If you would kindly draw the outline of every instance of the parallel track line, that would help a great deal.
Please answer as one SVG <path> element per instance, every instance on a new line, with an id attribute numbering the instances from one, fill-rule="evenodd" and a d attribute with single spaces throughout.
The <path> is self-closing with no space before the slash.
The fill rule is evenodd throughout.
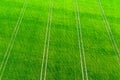
<path id="1" fill-rule="evenodd" d="M 14 30 L 10 41 L 9 46 L 8 46 L 3 59 L 2 62 L 1 66 L 0 67 L 0 72 L 1 70 L 0 76 L 0 80 L 1 80 L 5 69 L 7 63 L 12 49 L 16 38 L 18 32 L 23 18 L 27 5 L 27 0 L 25 0 L 23 5 L 23 9 L 22 7 L 21 12 L 19 18 L 17 22 Z"/>
<path id="2" fill-rule="evenodd" d="M 42 64 L 40 76 L 40 80 L 42 80 L 43 78 L 43 71 L 44 69 L 43 70 L 44 66 L 44 62 L 45 64 L 45 68 L 44 75 L 44 80 L 46 80 L 46 73 L 47 69 L 48 55 L 49 46 L 50 36 L 50 30 L 52 18 L 52 7 L 53 5 L 54 4 L 51 4 L 49 8 L 48 16 L 48 20 L 46 30 L 45 40 L 44 47 L 43 56 L 42 60 Z M 52 3 L 52 1 L 53 0 L 50 0 L 51 2 Z M 45 61 L 45 59 L 46 59 L 46 60 Z"/>
<path id="3" fill-rule="evenodd" d="M 85 59 L 85 52 L 84 52 L 83 37 L 82 37 L 82 28 L 81 27 L 83 26 L 81 25 L 80 21 L 81 22 L 79 17 L 81 16 L 79 15 L 80 12 L 78 7 L 78 0 L 75 1 L 76 4 L 75 4 L 76 5 L 76 25 L 77 25 L 77 33 L 78 33 L 78 44 L 79 44 L 79 50 L 80 50 L 80 61 L 81 61 L 81 69 L 82 69 L 82 80 L 85 80 L 85 76 L 86 76 L 86 80 L 88 80 L 88 73 L 87 74 L 86 59 Z M 84 73 L 84 69 L 85 69 L 85 73 Z M 85 75 L 84 75 L 85 74 Z"/>
<path id="4" fill-rule="evenodd" d="M 110 40 L 115 53 L 118 60 L 118 64 L 120 65 L 120 53 L 117 45 L 113 35 L 111 29 L 110 25 L 108 21 L 105 13 L 100 0 L 97 0 L 97 2 L 101 11 L 102 17 L 105 24 L 108 35 Z"/>

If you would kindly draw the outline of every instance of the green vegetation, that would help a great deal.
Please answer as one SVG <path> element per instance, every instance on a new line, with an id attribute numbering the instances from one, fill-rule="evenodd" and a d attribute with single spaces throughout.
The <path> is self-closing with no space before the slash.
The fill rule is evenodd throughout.
<path id="1" fill-rule="evenodd" d="M 104 21 L 103 14 L 101 10 L 98 2 L 96 2 L 100 0 L 42 0 L 1 0 L 0 3 L 0 80 L 45 80 L 43 79 L 50 80 L 87 80 L 87 74 L 88 76 L 88 80 L 120 80 L 120 59 L 119 52 L 117 54 L 116 48 L 113 48 L 112 43 L 109 39 L 112 37 L 117 45 L 119 51 L 120 50 L 120 17 L 119 13 L 120 9 L 119 0 L 101 0 L 101 5 L 104 10 L 105 16 L 111 28 L 112 33 L 113 37 L 108 35 L 107 29 L 106 28 L 107 26 Z M 84 63 L 84 54 L 86 61 Z M 16 27 L 19 27 L 17 32 Z M 77 31 L 77 26 L 79 28 Z M 81 42 L 83 39 L 83 43 Z M 81 37 L 82 34 L 82 39 Z M 45 58 L 44 56 L 45 53 Z"/>

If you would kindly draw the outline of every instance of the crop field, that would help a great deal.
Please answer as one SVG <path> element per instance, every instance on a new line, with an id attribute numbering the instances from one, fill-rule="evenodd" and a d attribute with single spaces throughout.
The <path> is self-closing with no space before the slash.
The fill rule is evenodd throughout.
<path id="1" fill-rule="evenodd" d="M 120 0 L 0 0 L 0 80 L 120 80 L 120 34 Z"/>

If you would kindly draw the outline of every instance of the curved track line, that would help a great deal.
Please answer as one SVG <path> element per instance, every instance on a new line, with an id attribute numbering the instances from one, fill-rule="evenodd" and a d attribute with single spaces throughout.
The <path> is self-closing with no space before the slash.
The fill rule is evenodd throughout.
<path id="1" fill-rule="evenodd" d="M 1 65 L 0 68 L 1 73 L 0 74 L 0 80 L 1 80 L 5 69 L 7 63 L 12 49 L 15 41 L 15 39 L 19 30 L 20 26 L 21 23 L 24 15 L 25 10 L 27 5 L 27 1 L 25 0 L 24 3 L 23 7 L 20 14 L 19 18 L 16 25 L 11 38 L 9 45 L 6 51 Z"/>
<path id="2" fill-rule="evenodd" d="M 80 54 L 81 63 L 82 75 L 82 80 L 84 80 L 84 79 L 86 75 L 86 80 L 88 80 L 88 75 L 87 71 L 86 62 L 85 55 L 83 42 L 82 35 L 82 31 L 81 27 L 82 27 L 80 22 L 81 22 L 79 17 L 80 17 L 79 13 L 80 13 L 78 6 L 78 0 L 76 0 L 75 4 L 76 2 L 76 23 L 77 27 L 78 39 L 79 46 Z M 85 70 L 85 76 L 84 73 L 84 68 Z M 82 46 L 81 47 L 81 45 L 82 45 Z"/>
<path id="3" fill-rule="evenodd" d="M 120 64 L 120 53 L 117 45 L 111 30 L 111 28 L 108 21 L 103 8 L 100 0 L 97 0 L 99 7 L 101 11 L 103 20 L 105 24 L 107 32 L 111 42 L 113 48 L 118 60 L 119 66 Z"/>

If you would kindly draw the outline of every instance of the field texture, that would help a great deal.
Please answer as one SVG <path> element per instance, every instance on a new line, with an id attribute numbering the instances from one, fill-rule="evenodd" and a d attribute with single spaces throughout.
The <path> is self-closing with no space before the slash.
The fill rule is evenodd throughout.
<path id="1" fill-rule="evenodd" d="M 0 80 L 120 80 L 120 51 L 119 53 L 120 47 L 120 9 L 119 0 L 0 0 Z"/>

